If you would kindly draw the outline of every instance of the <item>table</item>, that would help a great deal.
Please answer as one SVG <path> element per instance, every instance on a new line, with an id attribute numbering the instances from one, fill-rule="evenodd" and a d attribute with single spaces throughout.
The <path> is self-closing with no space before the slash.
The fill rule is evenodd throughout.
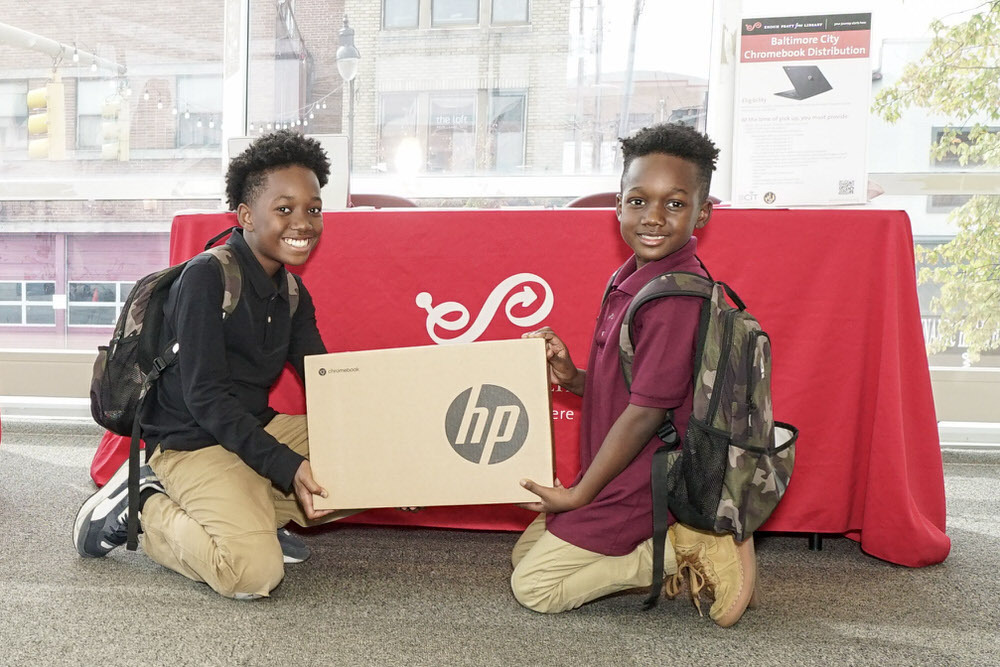
<path id="1" fill-rule="evenodd" d="M 846 535 L 873 556 L 910 567 L 941 562 L 948 555 L 942 461 L 918 307 L 910 224 L 905 212 L 874 210 L 755 210 L 719 208 L 699 237 L 699 253 L 715 277 L 732 285 L 771 336 L 773 347 L 773 393 L 776 418 L 800 427 L 795 470 L 786 497 L 762 530 Z M 606 278 L 628 255 L 612 211 L 605 209 L 485 210 L 383 210 L 326 212 L 324 236 L 301 274 L 316 303 L 320 330 L 330 351 L 424 345 L 459 335 L 482 323 L 480 340 L 515 337 L 525 330 L 505 317 L 503 306 L 528 286 L 537 299 L 515 298 L 510 313 L 529 321 L 552 300 L 544 320 L 566 340 L 577 363 L 584 363 Z M 521 530 L 532 515 L 510 505 L 427 509 L 417 514 L 372 509 L 354 520 L 370 523 L 506 530 Z M 565 392 L 553 392 L 556 469 L 560 479 L 572 479 L 578 467 L 576 436 L 580 399 Z M 170 259 L 173 264 L 200 251 L 206 239 L 235 222 L 233 214 L 177 215 L 171 231 Z M 271 393 L 276 410 L 304 412 L 303 388 L 288 370 Z M 417 299 L 425 292 L 432 308 L 468 309 L 470 324 L 454 333 L 441 328 Z M 477 318 L 484 306 L 499 311 L 487 323 Z"/>

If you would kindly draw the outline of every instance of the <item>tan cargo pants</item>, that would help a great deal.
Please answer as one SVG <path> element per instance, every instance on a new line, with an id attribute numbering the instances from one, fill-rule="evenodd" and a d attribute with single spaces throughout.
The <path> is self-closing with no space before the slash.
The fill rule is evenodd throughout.
<path id="1" fill-rule="evenodd" d="M 512 559 L 514 570 L 511 579 L 512 592 L 519 603 L 532 610 L 545 613 L 556 613 L 576 608 L 587 602 L 617 592 L 640 587 L 649 587 L 652 582 L 652 539 L 644 541 L 631 553 L 621 556 L 608 556 L 587 550 L 568 543 L 545 530 L 545 514 L 540 514 L 526 529 L 513 548 Z M 665 550 L 664 575 L 670 575 L 676 571 L 675 555 L 668 536 Z"/>
<path id="2" fill-rule="evenodd" d="M 236 455 L 219 445 L 193 451 L 157 450 L 148 462 L 166 489 L 166 494 L 155 494 L 146 501 L 141 517 L 143 550 L 154 561 L 191 579 L 205 583 L 226 598 L 252 598 L 266 596 L 279 584 L 284 574 L 284 563 L 275 530 L 292 520 L 302 526 L 317 525 L 349 516 L 360 510 L 344 510 L 313 521 L 307 519 L 293 494 L 282 493 L 267 479 L 257 474 Z M 264 429 L 297 453 L 308 456 L 308 434 L 305 415 L 278 415 Z"/>

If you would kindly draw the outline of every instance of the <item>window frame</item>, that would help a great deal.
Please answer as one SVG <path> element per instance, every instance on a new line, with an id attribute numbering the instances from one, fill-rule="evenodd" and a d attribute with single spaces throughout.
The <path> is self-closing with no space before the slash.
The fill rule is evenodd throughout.
<path id="1" fill-rule="evenodd" d="M 459 0 L 468 2 L 475 7 L 475 18 L 471 20 L 466 19 L 460 20 L 448 20 L 442 21 L 435 18 L 435 8 L 440 0 L 430 0 L 429 19 L 431 28 L 439 29 L 479 27 L 482 17 L 482 8 L 480 0 Z"/>
<path id="2" fill-rule="evenodd" d="M 414 30 L 420 27 L 422 0 L 382 0 L 381 7 L 381 20 L 380 25 L 382 30 L 390 31 L 405 30 Z M 386 20 L 389 13 L 387 9 L 387 2 L 408 2 L 415 6 L 416 12 L 414 21 L 412 25 L 388 25 Z"/>
<path id="3" fill-rule="evenodd" d="M 490 0 L 490 24 L 494 26 L 519 26 L 531 24 L 531 0 L 522 0 L 524 5 L 524 19 L 511 21 L 510 20 L 498 21 L 496 18 L 496 5 L 499 0 Z"/>
<path id="4" fill-rule="evenodd" d="M 6 322 L 0 322 L 0 327 L 8 328 L 26 328 L 31 327 L 54 328 L 58 325 L 55 317 L 54 296 L 56 282 L 52 280 L 38 280 L 27 279 L 23 280 L 0 280 L 0 284 L 14 284 L 20 286 L 20 300 L 0 300 L 0 307 L 20 307 L 21 311 L 20 323 Z M 53 312 L 53 321 L 49 323 L 26 322 L 28 314 L 27 307 L 47 305 Z M 52 285 L 52 292 L 47 300 L 29 300 L 27 286 L 30 284 Z"/>
<path id="5" fill-rule="evenodd" d="M 125 302 L 135 284 L 135 280 L 110 281 L 106 280 L 68 280 L 66 284 L 67 299 L 66 306 L 66 327 L 73 329 L 110 329 L 114 327 L 120 315 Z M 72 300 L 70 295 L 74 285 L 115 285 L 115 301 L 101 301 L 97 302 L 89 301 Z M 111 323 L 72 323 L 72 314 L 75 308 L 84 310 L 91 309 L 104 309 L 113 308 L 114 314 Z"/>

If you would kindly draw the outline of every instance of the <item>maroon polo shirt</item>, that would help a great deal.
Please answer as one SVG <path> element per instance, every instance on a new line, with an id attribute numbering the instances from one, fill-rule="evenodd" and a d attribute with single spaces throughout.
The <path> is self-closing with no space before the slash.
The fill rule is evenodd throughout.
<path id="1" fill-rule="evenodd" d="M 695 255 L 697 239 L 692 237 L 685 245 L 670 255 L 637 270 L 634 255 L 622 266 L 602 307 L 597 324 L 587 367 L 580 432 L 580 473 L 573 485 L 577 484 L 591 464 L 611 427 L 629 404 L 674 410 L 674 423 L 679 436 L 683 438 L 692 408 L 693 362 L 702 299 L 695 297 L 671 297 L 651 301 L 638 310 L 633 320 L 635 351 L 631 392 L 627 391 L 619 360 L 619 335 L 625 313 L 636 292 L 651 279 L 667 271 L 685 271 L 706 275 Z M 581 548 L 611 556 L 627 555 L 653 534 L 650 477 L 652 455 L 663 443 L 655 434 L 633 461 L 601 491 L 591 503 L 575 510 L 547 516 L 547 527 L 554 535 Z"/>

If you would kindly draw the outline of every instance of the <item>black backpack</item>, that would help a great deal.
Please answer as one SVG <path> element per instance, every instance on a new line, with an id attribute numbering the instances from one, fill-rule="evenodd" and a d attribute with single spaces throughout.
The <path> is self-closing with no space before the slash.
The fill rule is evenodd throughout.
<path id="1" fill-rule="evenodd" d="M 138 506 L 140 419 L 143 402 L 165 369 L 175 363 L 179 350 L 175 339 L 160 351 L 159 338 L 163 323 L 163 308 L 171 286 L 181 274 L 189 260 L 148 275 L 138 280 L 126 299 L 108 345 L 99 347 L 93 370 L 90 393 L 92 416 L 97 423 L 115 434 L 131 437 L 129 453 L 129 508 Z M 242 271 L 229 246 L 210 247 L 216 242 L 238 228 L 234 227 L 208 240 L 205 251 L 216 259 L 226 291 L 222 306 L 224 320 L 233 313 L 238 303 L 242 288 Z M 135 512 L 129 511 L 127 549 L 134 551 L 137 547 L 138 525 Z M 293 275 L 287 272 L 291 314 L 294 315 L 298 302 L 298 287 Z"/>
<path id="2" fill-rule="evenodd" d="M 638 292 L 627 309 L 620 332 L 619 357 L 627 387 L 631 385 L 634 350 L 631 324 L 636 311 L 651 300 L 674 296 L 695 296 L 703 299 L 694 360 L 694 401 L 684 441 L 678 449 L 678 437 L 670 412 L 656 434 L 666 443 L 653 454 L 651 477 L 654 531 L 653 580 L 647 606 L 655 604 L 661 589 L 668 510 L 683 524 L 705 531 L 732 534 L 738 542 L 747 538 L 770 516 L 787 489 L 794 462 L 794 445 L 799 431 L 792 425 L 773 420 L 771 393 L 771 340 L 737 295 L 727 284 L 689 272 L 668 272 L 651 279 Z"/>

